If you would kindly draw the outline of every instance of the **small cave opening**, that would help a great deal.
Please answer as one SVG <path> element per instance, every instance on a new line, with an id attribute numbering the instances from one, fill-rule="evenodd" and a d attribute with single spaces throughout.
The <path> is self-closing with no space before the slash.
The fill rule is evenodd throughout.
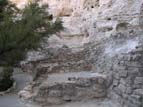
<path id="1" fill-rule="evenodd" d="M 107 18 L 108 21 L 112 20 L 110 19 L 112 18 Z"/>
<path id="2" fill-rule="evenodd" d="M 116 29 L 118 31 L 122 31 L 127 29 L 128 25 L 128 23 L 125 22 L 117 24 Z"/>
<path id="3" fill-rule="evenodd" d="M 111 27 L 107 28 L 107 31 L 112 31 L 113 29 L 114 28 Z"/>
<path id="4" fill-rule="evenodd" d="M 91 6 L 91 8 L 94 8 L 94 6 Z"/>

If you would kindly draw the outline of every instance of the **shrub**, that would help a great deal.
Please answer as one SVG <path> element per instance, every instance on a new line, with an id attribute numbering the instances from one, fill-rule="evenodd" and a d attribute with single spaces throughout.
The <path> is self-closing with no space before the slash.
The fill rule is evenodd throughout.
<path id="1" fill-rule="evenodd" d="M 15 5 L 11 3 L 6 0 L 0 0 L 0 66 L 2 66 L 6 67 L 4 70 L 3 77 L 0 81 L 0 91 L 3 91 L 8 89 L 13 84 L 13 80 L 11 78 L 13 70 L 10 68 L 16 65 L 22 60 L 25 58 L 27 52 L 31 50 L 36 50 L 36 49 L 41 47 L 40 43 L 44 41 L 44 37 L 48 37 L 52 34 L 57 32 L 63 29 L 62 23 L 63 22 L 58 19 L 57 18 L 54 22 L 53 20 L 53 16 L 48 14 L 46 5 L 40 6 L 38 4 L 39 0 L 35 0 L 35 2 L 30 2 L 23 10 L 19 10 Z"/>
<path id="2" fill-rule="evenodd" d="M 3 72 L 1 73 L 2 79 L 0 81 L 0 91 L 4 91 L 9 89 L 9 88 L 13 86 L 13 82 L 14 82 L 12 78 L 11 77 L 13 73 L 13 68 L 11 67 L 5 67 L 4 69 L 3 67 Z"/>
<path id="3" fill-rule="evenodd" d="M 0 28 L 0 65 L 3 66 L 13 66 L 19 62 L 19 61 L 24 59 L 26 54 L 29 50 L 34 50 L 41 46 L 40 45 L 40 44 L 43 40 L 44 42 L 44 37 L 49 37 L 49 35 L 57 32 L 63 29 L 62 23 L 63 22 L 58 19 L 57 19 L 54 21 L 52 20 L 51 15 L 48 14 L 47 10 L 47 6 L 40 6 L 38 5 L 38 1 L 36 0 L 36 2 L 31 2 L 22 10 L 17 9 L 14 5 L 9 3 L 4 5 L 0 6 L 1 12 L 2 10 L 0 17 L 1 15 Z M 1 0 L 4 1 L 6 0 Z"/>

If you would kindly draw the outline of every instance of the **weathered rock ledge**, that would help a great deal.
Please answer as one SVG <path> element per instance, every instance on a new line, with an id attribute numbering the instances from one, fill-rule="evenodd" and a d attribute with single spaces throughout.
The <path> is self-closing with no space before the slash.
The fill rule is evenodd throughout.
<path id="1" fill-rule="evenodd" d="M 95 98 L 95 99 L 104 98 L 107 96 L 107 76 L 96 73 L 88 72 L 80 72 L 76 73 L 72 72 L 74 73 L 61 73 L 53 74 L 49 75 L 49 76 L 46 81 L 43 82 L 39 87 L 38 92 L 32 99 L 40 104 L 51 105 L 66 103 L 66 102 L 79 101 L 87 100 Z M 20 94 L 21 97 L 26 99 L 27 95 L 21 93 Z M 33 97 L 32 95 L 31 97 Z"/>
<path id="2" fill-rule="evenodd" d="M 142 92 L 143 88 L 143 38 L 143 0 L 49 0 L 47 1 L 42 1 L 49 3 L 50 12 L 54 13 L 54 17 L 59 16 L 64 20 L 65 31 L 61 32 L 60 34 L 56 35 L 49 39 L 49 45 L 52 47 L 51 52 L 46 53 L 43 59 L 29 62 L 24 66 L 25 71 L 31 72 L 33 76 L 33 83 L 28 86 L 29 87 L 22 92 L 27 94 L 28 98 L 34 101 L 42 103 L 48 103 L 48 96 L 55 96 L 52 94 L 59 94 L 61 102 L 64 101 L 64 96 L 58 93 L 62 93 L 61 89 L 71 88 L 77 86 L 80 88 L 75 78 L 74 83 L 63 83 L 55 84 L 50 87 L 47 81 L 50 75 L 54 73 L 76 72 L 87 71 L 87 72 L 94 71 L 103 75 L 111 75 L 104 80 L 110 81 L 107 86 L 100 83 L 101 87 L 99 89 L 103 90 L 107 93 L 102 93 L 108 96 L 107 97 L 120 103 L 121 107 L 142 107 L 143 103 L 143 96 Z M 94 81 L 92 85 L 88 87 L 89 90 L 93 88 L 90 87 L 99 84 Z M 74 45 L 78 51 L 74 52 L 68 48 L 73 48 Z M 67 102 L 74 99 L 66 97 Z M 93 94 L 92 93 L 93 97 L 97 92 L 92 90 Z M 67 95 L 73 92 L 69 89 L 70 92 L 63 95 Z M 84 77 L 85 81 L 89 81 L 91 80 Z M 56 45 L 63 48 L 56 49 Z M 62 47 L 63 45 L 67 45 L 66 49 Z M 81 46 L 82 50 L 77 49 Z M 42 100 L 41 95 L 45 96 Z M 52 87 L 56 87 L 57 91 Z M 78 89 L 74 89 L 76 93 Z M 74 97 L 77 97 L 77 93 Z"/>

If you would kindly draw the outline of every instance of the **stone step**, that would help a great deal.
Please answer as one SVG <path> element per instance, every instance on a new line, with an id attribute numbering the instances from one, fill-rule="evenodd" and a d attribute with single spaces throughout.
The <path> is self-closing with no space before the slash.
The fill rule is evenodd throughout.
<path id="1" fill-rule="evenodd" d="M 87 71 L 89 72 L 84 71 L 86 72 L 81 72 L 63 73 L 57 73 L 48 75 L 48 76 L 47 80 L 42 83 L 39 88 L 37 96 L 34 97 L 34 100 L 37 102 L 42 104 L 46 102 L 46 103 L 51 105 L 60 104 L 68 102 L 80 101 L 87 100 L 95 98 L 96 99 L 106 98 L 107 92 L 107 77 L 106 75 L 92 72 Z"/>

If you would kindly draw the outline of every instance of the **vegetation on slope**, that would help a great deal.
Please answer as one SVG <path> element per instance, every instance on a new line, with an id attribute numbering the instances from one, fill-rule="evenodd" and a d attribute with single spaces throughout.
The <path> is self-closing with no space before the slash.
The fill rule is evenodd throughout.
<path id="1" fill-rule="evenodd" d="M 63 29 L 62 22 L 58 19 L 57 18 L 54 22 L 52 16 L 53 15 L 48 14 L 47 9 L 47 5 L 38 6 L 40 5 L 38 3 L 39 1 L 40 0 L 36 0 L 35 2 L 29 2 L 29 3 L 23 10 L 19 10 L 15 5 L 11 3 L 6 0 L 0 0 L 0 66 L 8 67 L 10 66 L 12 67 L 16 65 L 22 60 L 25 58 L 26 54 L 29 50 L 34 50 L 40 47 L 40 44 L 43 40 L 44 42 L 44 37 L 49 37 L 49 35 L 57 32 Z M 1 82 L 0 84 L 1 86 Z"/>

